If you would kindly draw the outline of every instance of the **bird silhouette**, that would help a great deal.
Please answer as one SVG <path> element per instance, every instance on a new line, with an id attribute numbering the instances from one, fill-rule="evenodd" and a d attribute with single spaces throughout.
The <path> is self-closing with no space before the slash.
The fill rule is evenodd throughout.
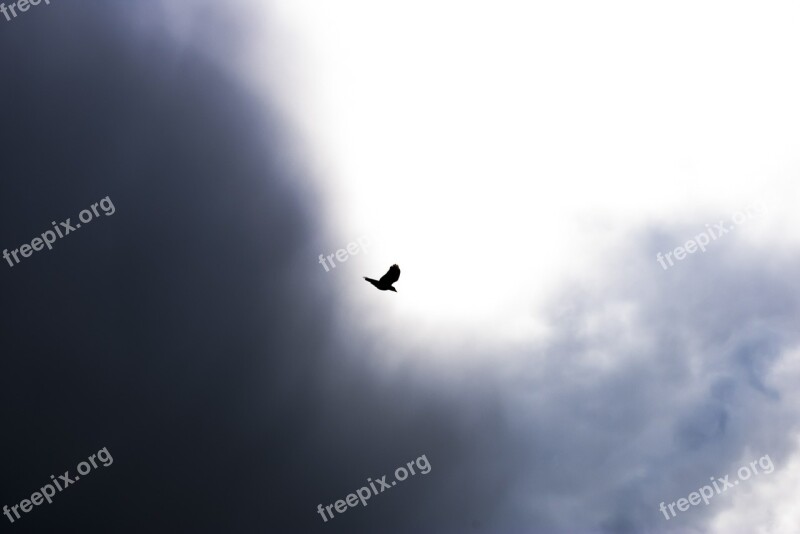
<path id="1" fill-rule="evenodd" d="M 389 290 L 396 292 L 396 290 L 392 285 L 400 278 L 400 269 L 397 264 L 393 264 L 389 269 L 378 281 L 367 277 L 363 278 L 382 291 Z"/>

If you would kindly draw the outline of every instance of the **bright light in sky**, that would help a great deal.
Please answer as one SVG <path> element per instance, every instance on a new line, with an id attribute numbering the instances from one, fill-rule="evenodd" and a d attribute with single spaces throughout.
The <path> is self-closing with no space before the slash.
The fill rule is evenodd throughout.
<path id="1" fill-rule="evenodd" d="M 380 253 L 369 256 L 370 275 L 381 274 L 394 261 L 403 269 L 395 305 L 398 315 L 421 323 L 482 325 L 494 335 L 535 333 L 535 309 L 573 274 L 592 272 L 610 241 L 654 223 L 673 224 L 702 215 L 728 217 L 765 188 L 777 188 L 785 206 L 796 205 L 797 190 L 774 185 L 797 177 L 796 147 L 800 138 L 800 76 L 791 59 L 800 44 L 795 17 L 785 17 L 787 8 L 800 15 L 799 4 L 782 3 L 779 19 L 769 5 L 719 2 L 665 4 L 574 2 L 406 2 L 401 5 L 352 0 L 332 3 L 288 0 L 272 3 L 264 16 L 290 45 L 279 45 L 272 31 L 248 65 L 253 73 L 271 57 L 270 87 L 279 89 L 317 159 L 313 164 L 326 194 L 326 219 L 345 243 L 368 232 Z M 788 238 L 781 204 L 772 221 L 749 229 L 752 239 Z"/>

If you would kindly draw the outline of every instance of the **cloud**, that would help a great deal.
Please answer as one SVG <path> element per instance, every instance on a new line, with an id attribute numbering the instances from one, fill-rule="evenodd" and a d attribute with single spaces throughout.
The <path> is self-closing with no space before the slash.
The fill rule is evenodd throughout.
<path id="1" fill-rule="evenodd" d="M 653 259 L 654 232 L 633 236 L 598 261 L 590 279 L 566 280 L 546 308 L 549 335 L 522 345 L 486 335 L 481 345 L 409 331 L 403 340 L 380 330 L 381 320 L 343 304 L 342 290 L 355 291 L 346 277 L 323 272 L 316 259 L 330 233 L 310 170 L 298 160 L 288 126 L 220 61 L 238 49 L 240 37 L 223 31 L 214 37 L 213 53 L 195 43 L 193 31 L 173 31 L 171 19 L 148 25 L 162 15 L 151 2 L 137 8 L 95 3 L 54 5 L 3 28 L 0 47 L 26 52 L 2 56 L 0 102 L 3 146 L 0 242 L 14 247 L 106 195 L 115 201 L 115 216 L 80 232 L 57 248 L 3 272 L 4 371 L 0 375 L 0 397 L 9 408 L 4 419 L 3 502 L 16 502 L 102 446 L 115 458 L 114 468 L 80 483 L 81 491 L 26 516 L 18 526 L 44 532 L 60 527 L 83 532 L 629 532 L 699 532 L 742 514 L 736 493 L 666 523 L 657 504 L 685 495 L 753 455 L 771 454 L 777 470 L 765 484 L 787 485 L 798 420 L 793 383 L 780 371 L 796 369 L 798 309 L 797 257 L 754 249 L 734 239 L 665 273 Z M 314 511 L 424 453 L 432 470 L 325 524 Z M 785 505 L 763 497 L 751 511 L 753 518 L 782 518 Z M 683 233 L 666 231 L 665 242 L 680 242 Z"/>

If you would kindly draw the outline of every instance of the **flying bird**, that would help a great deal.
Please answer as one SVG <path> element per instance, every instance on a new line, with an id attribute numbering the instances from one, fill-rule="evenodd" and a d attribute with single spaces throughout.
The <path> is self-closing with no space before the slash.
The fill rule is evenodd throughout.
<path id="1" fill-rule="evenodd" d="M 396 292 L 396 290 L 392 285 L 400 278 L 400 269 L 397 264 L 393 264 L 389 269 L 378 281 L 367 277 L 363 278 L 382 291 L 389 290 Z"/>

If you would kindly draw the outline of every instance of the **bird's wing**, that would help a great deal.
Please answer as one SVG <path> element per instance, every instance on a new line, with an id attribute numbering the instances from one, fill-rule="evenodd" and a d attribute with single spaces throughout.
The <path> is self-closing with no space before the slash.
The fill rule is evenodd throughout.
<path id="1" fill-rule="evenodd" d="M 400 276 L 400 269 L 397 264 L 393 264 L 389 269 L 386 274 L 381 277 L 380 282 L 390 285 L 397 281 Z"/>

